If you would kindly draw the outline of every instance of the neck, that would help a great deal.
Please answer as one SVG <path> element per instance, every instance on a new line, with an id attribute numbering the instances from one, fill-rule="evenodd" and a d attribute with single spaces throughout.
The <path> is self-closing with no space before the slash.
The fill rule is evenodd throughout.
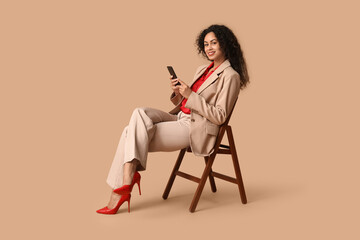
<path id="1" fill-rule="evenodd" d="M 222 64 L 226 59 L 224 57 L 223 59 L 215 60 L 214 61 L 214 66 L 213 67 L 214 69 Z"/>

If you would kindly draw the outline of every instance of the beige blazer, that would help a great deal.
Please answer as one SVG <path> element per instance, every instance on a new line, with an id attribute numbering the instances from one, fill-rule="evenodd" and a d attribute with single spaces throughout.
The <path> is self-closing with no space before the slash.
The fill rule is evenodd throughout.
<path id="1" fill-rule="evenodd" d="M 231 111 L 238 96 L 240 91 L 240 75 L 232 68 L 229 60 L 225 60 L 211 75 L 201 86 L 196 93 L 192 92 L 187 101 L 185 107 L 191 109 L 190 136 L 190 145 L 193 152 L 196 156 L 208 156 L 213 152 L 216 139 L 219 130 L 219 126 L 224 122 Z M 176 107 L 172 109 L 169 113 L 173 114 L 177 114 L 180 110 L 181 103 L 184 97 L 179 94 L 177 95 L 173 92 L 170 97 L 170 99 Z M 202 65 L 197 70 L 192 82 L 189 86 L 191 87 L 195 82 L 205 71 L 208 65 Z"/>

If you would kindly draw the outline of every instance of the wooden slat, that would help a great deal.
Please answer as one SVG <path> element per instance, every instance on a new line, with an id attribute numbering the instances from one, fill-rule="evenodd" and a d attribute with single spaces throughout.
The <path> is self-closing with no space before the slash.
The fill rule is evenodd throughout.
<path id="1" fill-rule="evenodd" d="M 216 154 L 216 152 L 209 157 L 205 157 L 207 162 L 200 181 L 197 188 L 194 196 L 189 209 L 190 212 L 194 212 L 198 203 L 200 197 L 204 187 L 206 181 L 211 171 L 212 166 L 214 161 L 214 158 Z"/>
<path id="2" fill-rule="evenodd" d="M 223 148 L 230 149 L 230 146 L 224 144 L 220 144 L 220 147 Z"/>
<path id="3" fill-rule="evenodd" d="M 179 176 L 187 179 L 198 183 L 200 182 L 200 178 L 198 178 L 189 174 L 179 171 L 177 171 L 176 174 L 177 175 Z"/>
<path id="4" fill-rule="evenodd" d="M 219 154 L 231 154 L 231 151 L 229 146 L 228 148 L 226 147 L 224 148 L 219 148 L 217 152 Z M 191 148 L 189 148 L 188 147 L 187 152 L 192 152 Z"/>
<path id="5" fill-rule="evenodd" d="M 212 176 L 213 176 L 217 178 L 219 178 L 223 180 L 237 184 L 238 184 L 236 178 L 230 177 L 226 175 L 221 174 L 217 172 L 212 172 Z"/>
<path id="6" fill-rule="evenodd" d="M 231 154 L 231 150 L 227 149 L 219 149 L 217 152 L 217 154 Z"/>
<path id="7" fill-rule="evenodd" d="M 214 178 L 212 175 L 212 169 L 210 169 L 210 172 L 208 178 L 209 176 L 209 180 L 211 187 L 213 193 L 214 191 L 214 194 L 217 190 Z M 205 157 L 204 156 L 205 164 L 207 165 L 209 158 Z"/>
<path id="8" fill-rule="evenodd" d="M 235 144 L 232 132 L 231 126 L 228 126 L 227 131 L 228 140 L 231 148 L 233 164 L 235 171 L 236 177 L 238 180 L 238 186 L 241 198 L 242 203 L 245 204 L 247 203 L 247 199 L 245 191 L 244 184 L 242 178 L 240 167 L 237 155 Z"/>
<path id="9" fill-rule="evenodd" d="M 186 151 L 185 147 L 184 149 L 181 150 L 179 154 L 176 162 L 173 169 L 166 187 L 164 192 L 163 195 L 163 199 L 167 199 L 171 189 L 176 176 L 176 173 L 180 167 L 181 164 Z"/>

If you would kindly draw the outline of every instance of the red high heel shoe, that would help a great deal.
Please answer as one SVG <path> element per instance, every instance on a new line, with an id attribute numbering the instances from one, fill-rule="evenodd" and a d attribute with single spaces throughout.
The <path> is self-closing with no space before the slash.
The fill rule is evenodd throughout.
<path id="1" fill-rule="evenodd" d="M 139 193 L 141 196 L 141 192 L 140 185 L 141 175 L 136 171 L 133 177 L 133 179 L 131 185 L 124 185 L 121 187 L 114 190 L 112 191 L 118 194 L 123 195 L 130 194 L 135 183 L 137 183 L 139 189 Z"/>
<path id="2" fill-rule="evenodd" d="M 103 208 L 96 211 L 97 213 L 106 214 L 116 214 L 120 206 L 126 201 L 128 201 L 128 211 L 130 214 L 130 202 L 131 194 L 125 194 L 127 195 L 122 195 L 121 198 L 115 207 L 116 208 L 110 209 L 107 206 Z"/>

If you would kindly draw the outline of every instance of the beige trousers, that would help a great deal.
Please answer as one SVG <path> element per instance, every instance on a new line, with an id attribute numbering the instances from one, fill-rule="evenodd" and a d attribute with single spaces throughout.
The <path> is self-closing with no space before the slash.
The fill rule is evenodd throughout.
<path id="1" fill-rule="evenodd" d="M 147 158 L 148 152 L 155 152 L 162 151 L 167 152 L 179 150 L 190 145 L 189 135 L 190 131 L 190 114 L 186 114 L 181 111 L 176 115 L 156 109 L 147 107 L 143 107 L 137 108 L 133 111 L 129 124 L 124 128 L 106 181 L 110 187 L 115 188 L 121 187 L 123 184 L 123 167 L 124 163 L 129 162 L 136 158 L 140 163 L 137 170 L 141 171 L 146 169 Z"/>

